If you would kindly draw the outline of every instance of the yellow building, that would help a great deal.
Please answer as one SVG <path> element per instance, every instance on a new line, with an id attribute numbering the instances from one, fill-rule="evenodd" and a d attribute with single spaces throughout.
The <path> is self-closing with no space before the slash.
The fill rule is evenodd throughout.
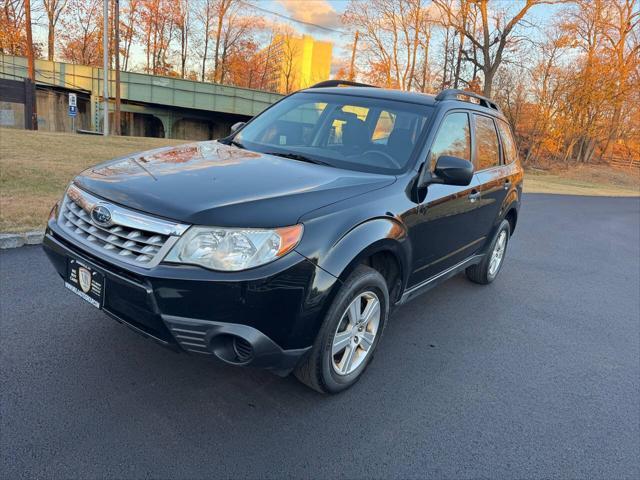
<path id="1" fill-rule="evenodd" d="M 298 37 L 287 34 L 277 34 L 270 46 L 259 53 L 268 68 L 266 88 L 283 93 L 287 93 L 308 87 L 316 83 L 329 79 L 330 75 L 332 56 L 332 42 L 318 41 L 308 35 Z"/>

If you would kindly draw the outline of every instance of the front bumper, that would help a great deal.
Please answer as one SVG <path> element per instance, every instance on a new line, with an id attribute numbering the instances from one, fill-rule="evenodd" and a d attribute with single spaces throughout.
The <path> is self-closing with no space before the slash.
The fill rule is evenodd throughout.
<path id="1" fill-rule="evenodd" d="M 273 370 L 279 373 L 289 373 L 309 349 L 319 329 L 329 294 L 337 279 L 320 269 L 295 251 L 265 267 L 244 272 L 214 272 L 191 266 L 161 264 L 151 269 L 138 268 L 102 259 L 65 236 L 54 220 L 50 220 L 43 242 L 43 248 L 61 277 L 66 279 L 68 258 L 73 258 L 87 264 L 104 275 L 105 281 L 103 308 L 105 313 L 139 333 L 167 347 L 202 356 L 216 358 L 232 365 L 249 365 Z"/>

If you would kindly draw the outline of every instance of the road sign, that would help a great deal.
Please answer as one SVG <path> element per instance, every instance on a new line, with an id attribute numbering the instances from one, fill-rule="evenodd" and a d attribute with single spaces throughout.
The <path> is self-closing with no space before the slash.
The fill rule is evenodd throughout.
<path id="1" fill-rule="evenodd" d="M 69 93 L 68 102 L 69 107 L 77 107 L 77 95 L 74 93 Z"/>
<path id="2" fill-rule="evenodd" d="M 77 107 L 74 105 L 69 105 L 68 110 L 68 114 L 70 117 L 74 117 L 77 116 Z"/>

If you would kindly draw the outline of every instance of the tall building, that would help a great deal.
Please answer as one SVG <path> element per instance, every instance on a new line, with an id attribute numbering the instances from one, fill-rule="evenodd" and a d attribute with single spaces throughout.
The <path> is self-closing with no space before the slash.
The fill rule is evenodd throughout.
<path id="1" fill-rule="evenodd" d="M 265 79 L 264 88 L 282 93 L 287 93 L 308 87 L 316 83 L 329 79 L 330 75 L 332 55 L 332 42 L 318 41 L 308 35 L 297 37 L 287 34 L 277 34 L 269 46 L 259 53 L 256 60 L 263 64 Z"/>

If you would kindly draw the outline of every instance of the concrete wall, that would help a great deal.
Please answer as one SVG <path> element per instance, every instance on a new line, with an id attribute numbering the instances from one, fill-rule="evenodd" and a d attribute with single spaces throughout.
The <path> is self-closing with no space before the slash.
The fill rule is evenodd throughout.
<path id="1" fill-rule="evenodd" d="M 230 133 L 230 126 L 234 123 L 210 120 L 206 120 L 190 118 L 177 119 L 173 124 L 171 138 L 190 140 L 207 140 L 219 138 L 226 136 Z"/>
<path id="2" fill-rule="evenodd" d="M 51 89 L 36 89 L 36 101 L 38 121 L 38 129 L 43 131 L 60 132 L 72 132 L 72 119 L 68 115 L 68 92 Z M 24 114 L 25 108 L 24 104 L 8 102 L 0 102 L 0 126 L 24 129 Z M 89 129 L 91 125 L 90 114 L 89 97 L 79 95 L 77 100 L 78 112 L 75 121 L 75 129 Z"/>
<path id="3" fill-rule="evenodd" d="M 125 102 L 121 103 L 121 135 L 182 139 L 189 140 L 207 140 L 224 137 L 230 133 L 230 126 L 237 122 L 249 120 L 247 116 L 154 105 L 142 105 Z M 63 132 L 73 132 L 72 118 L 68 116 L 68 90 L 39 86 L 36 92 L 36 99 L 38 115 L 38 127 L 40 131 Z M 91 96 L 86 92 L 77 91 L 78 114 L 75 118 L 75 129 L 94 131 L 94 122 L 98 125 L 96 132 L 102 131 L 102 104 L 99 97 Z M 9 102 L 0 102 L 0 126 L 15 128 L 24 128 L 24 104 Z M 113 103 L 110 103 L 110 132 L 115 130 Z"/>
<path id="4" fill-rule="evenodd" d="M 68 116 L 68 92 L 61 91 L 50 89 L 37 89 L 36 93 L 36 97 L 38 120 L 38 129 L 43 131 L 60 132 L 72 132 L 72 118 Z M 75 119 L 75 129 L 91 129 L 91 123 L 89 97 L 79 95 L 77 99 L 78 113 Z"/>
<path id="5" fill-rule="evenodd" d="M 25 125 L 24 110 L 25 112 L 25 105 L 21 103 L 7 102 L 0 102 L 0 127 L 7 128 L 13 128 L 24 129 Z"/>
<path id="6" fill-rule="evenodd" d="M 121 134 L 125 136 L 137 136 L 163 138 L 165 137 L 165 130 L 162 121 L 156 116 L 149 114 L 130 112 L 121 112 Z M 115 124 L 114 121 L 114 114 L 110 112 L 110 131 L 114 131 Z"/>

